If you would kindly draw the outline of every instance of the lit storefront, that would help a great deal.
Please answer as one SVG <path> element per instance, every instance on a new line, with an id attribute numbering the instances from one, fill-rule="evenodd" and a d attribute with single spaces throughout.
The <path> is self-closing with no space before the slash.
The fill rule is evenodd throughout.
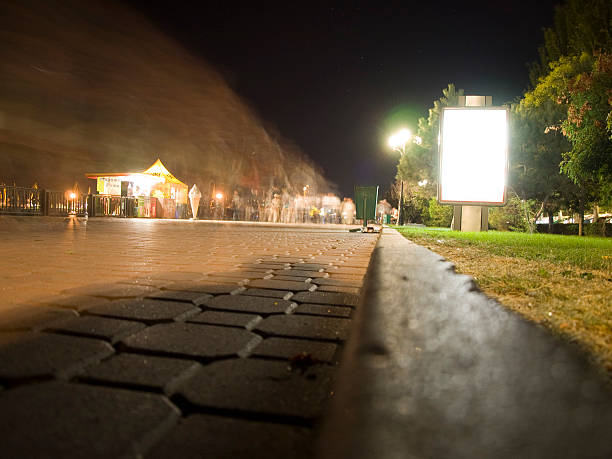
<path id="1" fill-rule="evenodd" d="M 97 173 L 85 174 L 88 178 L 96 180 L 96 189 L 99 196 L 110 198 L 103 202 L 110 209 L 103 209 L 103 215 L 113 215 L 113 211 L 110 207 L 112 203 L 112 198 L 131 198 L 134 208 L 134 216 L 156 218 L 181 218 L 185 216 L 188 200 L 188 186 L 176 178 L 165 167 L 159 158 L 152 166 L 141 172 L 115 173 Z"/>

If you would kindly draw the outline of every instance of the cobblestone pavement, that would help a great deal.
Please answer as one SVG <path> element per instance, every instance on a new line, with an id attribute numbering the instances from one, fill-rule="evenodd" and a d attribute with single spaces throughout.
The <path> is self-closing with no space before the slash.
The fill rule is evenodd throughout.
<path id="1" fill-rule="evenodd" d="M 327 402 L 333 395 L 335 371 L 342 346 L 348 335 L 361 284 L 378 236 L 351 232 L 340 226 L 283 226 L 152 220 L 17 218 L 0 217 L 0 434 L 3 455 L 10 457 L 214 457 L 310 457 L 316 428 Z"/>

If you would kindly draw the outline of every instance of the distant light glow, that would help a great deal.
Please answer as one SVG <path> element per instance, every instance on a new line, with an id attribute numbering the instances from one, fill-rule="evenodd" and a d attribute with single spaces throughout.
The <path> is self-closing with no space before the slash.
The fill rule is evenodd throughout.
<path id="1" fill-rule="evenodd" d="M 405 145 L 410 139 L 412 135 L 410 130 L 404 128 L 397 133 L 388 138 L 388 142 L 389 146 L 393 149 L 399 148 Z"/>
<path id="2" fill-rule="evenodd" d="M 219 200 L 223 198 L 223 194 L 219 192 L 220 193 L 216 193 L 215 198 Z"/>
<path id="3" fill-rule="evenodd" d="M 444 202 L 463 203 L 504 204 L 507 167 L 507 113 L 505 109 L 456 109 L 444 108 L 442 118 L 440 161 L 440 180 L 439 201 Z"/>
<path id="4" fill-rule="evenodd" d="M 74 192 L 70 192 L 69 197 L 70 195 L 70 199 L 74 199 L 76 198 L 76 194 Z"/>

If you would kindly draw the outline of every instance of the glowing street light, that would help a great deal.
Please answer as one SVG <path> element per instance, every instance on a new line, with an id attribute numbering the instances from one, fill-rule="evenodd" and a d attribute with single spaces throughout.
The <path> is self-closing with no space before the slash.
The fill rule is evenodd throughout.
<path id="1" fill-rule="evenodd" d="M 388 143 L 394 152 L 395 151 L 399 152 L 402 157 L 405 153 L 406 145 L 412 137 L 412 132 L 405 128 L 388 138 Z M 398 208 L 398 223 L 400 226 L 403 222 L 402 221 L 403 214 L 402 210 L 403 198 L 403 180 L 400 180 L 400 196 Z M 420 144 L 421 142 L 421 138 L 415 135 L 415 143 Z"/>

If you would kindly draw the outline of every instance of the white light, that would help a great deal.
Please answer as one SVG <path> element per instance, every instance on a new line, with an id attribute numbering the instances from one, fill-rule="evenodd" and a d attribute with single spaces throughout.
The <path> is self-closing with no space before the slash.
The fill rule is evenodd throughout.
<path id="1" fill-rule="evenodd" d="M 404 145 L 408 142 L 412 135 L 410 130 L 404 128 L 400 130 L 397 134 L 391 136 L 388 141 L 390 147 L 394 149 L 400 147 Z"/>
<path id="2" fill-rule="evenodd" d="M 442 122 L 440 161 L 440 187 L 439 200 L 443 202 L 503 205 L 505 200 L 505 192 L 507 161 L 507 113 L 505 109 L 458 109 L 444 108 Z"/>
<path id="3" fill-rule="evenodd" d="M 70 199 L 74 199 L 76 198 L 76 194 L 73 192 L 71 192 L 70 195 Z"/>
<path id="4" fill-rule="evenodd" d="M 221 193 L 216 193 L 215 197 L 219 200 L 223 198 L 223 194 Z"/>

